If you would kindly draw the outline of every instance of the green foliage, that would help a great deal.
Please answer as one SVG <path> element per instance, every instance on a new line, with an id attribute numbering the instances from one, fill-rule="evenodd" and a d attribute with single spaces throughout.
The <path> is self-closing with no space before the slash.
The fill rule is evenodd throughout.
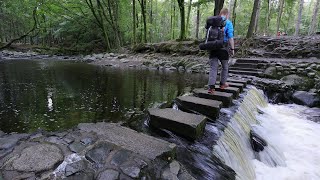
<path id="1" fill-rule="evenodd" d="M 32 12 L 35 7 L 37 8 L 37 29 L 28 37 L 20 41 L 26 43 L 36 44 L 49 47 L 54 46 L 72 48 L 76 50 L 85 52 L 100 49 L 110 51 L 121 46 L 132 45 L 135 38 L 135 43 L 139 43 L 143 42 L 144 33 L 143 16 L 139 0 L 135 0 L 135 15 L 136 23 L 134 28 L 133 23 L 133 0 L 63 0 L 52 0 L 48 1 L 38 0 L 2 0 L 0 3 L 0 43 L 5 43 L 24 34 L 32 28 L 34 23 Z M 152 43 L 178 39 L 181 29 L 179 8 L 177 0 L 145 0 L 146 24 L 146 33 L 147 41 Z M 190 23 L 188 29 L 190 32 L 188 39 L 195 39 L 197 32 L 197 9 L 200 13 L 199 26 L 199 38 L 203 39 L 205 35 L 205 31 L 204 27 L 207 17 L 213 15 L 214 7 L 214 1 L 210 0 L 193 0 L 191 6 Z M 279 0 L 270 0 L 270 24 L 267 30 L 267 20 L 268 8 L 267 1 L 263 0 L 261 5 L 257 35 L 262 35 L 269 32 L 269 35 L 275 35 L 278 12 Z M 244 36 L 247 32 L 253 5 L 253 0 L 237 0 L 236 13 L 235 36 Z M 294 34 L 296 21 L 298 10 L 298 0 L 285 0 L 280 26 L 280 31 L 286 32 L 290 35 Z M 300 34 L 304 36 L 308 32 L 315 2 L 315 0 L 311 0 L 304 4 Z M 226 0 L 223 7 L 229 7 L 230 0 Z M 189 2 L 189 0 L 185 0 L 185 10 Z M 135 29 L 136 38 L 133 37 L 133 31 Z M 318 24 L 318 32 L 319 30 L 320 21 Z"/>

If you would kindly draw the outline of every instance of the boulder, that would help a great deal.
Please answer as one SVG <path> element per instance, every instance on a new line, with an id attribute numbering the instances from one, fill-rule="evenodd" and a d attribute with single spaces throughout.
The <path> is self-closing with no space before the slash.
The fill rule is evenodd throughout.
<path id="1" fill-rule="evenodd" d="M 276 67 L 271 67 L 273 66 L 269 67 L 264 71 L 264 75 L 269 78 L 273 78 L 276 79 L 278 77 L 277 72 L 277 71 Z"/>
<path id="2" fill-rule="evenodd" d="M 31 172 L 40 172 L 52 169 L 59 163 L 62 162 L 64 157 L 61 151 L 57 146 L 48 144 L 38 144 L 40 145 L 31 146 L 27 148 L 22 151 L 20 157 L 14 160 L 12 164 L 14 170 L 20 171 Z"/>
<path id="3" fill-rule="evenodd" d="M 320 104 L 320 100 L 319 96 L 315 93 L 311 93 L 304 91 L 296 91 L 292 96 L 293 101 L 298 104 L 303 105 L 307 105 L 305 106 L 312 107 L 319 106 Z"/>
<path id="4" fill-rule="evenodd" d="M 303 77 L 299 76 L 295 74 L 290 74 L 292 75 L 285 76 L 282 78 L 280 79 L 288 86 L 290 86 L 295 89 L 299 90 L 303 90 L 310 89 L 313 85 L 312 79 L 311 81 L 310 79 Z"/>

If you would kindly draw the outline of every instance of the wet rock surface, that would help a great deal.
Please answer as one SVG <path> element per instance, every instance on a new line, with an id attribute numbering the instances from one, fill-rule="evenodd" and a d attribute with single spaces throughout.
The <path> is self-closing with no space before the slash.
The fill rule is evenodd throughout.
<path id="1" fill-rule="evenodd" d="M 14 160 L 12 164 L 12 168 L 18 171 L 31 172 L 39 172 L 51 169 L 57 164 L 63 160 L 63 155 L 61 151 L 57 146 L 53 145 L 44 144 L 40 144 L 35 146 L 31 146 L 27 148 L 22 151 L 20 157 Z"/>
<path id="2" fill-rule="evenodd" d="M 320 99 L 317 95 L 316 93 L 312 93 L 304 91 L 296 91 L 292 96 L 293 101 L 298 104 L 303 105 L 305 105 L 311 107 L 319 106 L 320 104 Z"/>
<path id="3" fill-rule="evenodd" d="M 5 137 L 6 141 L 2 138 L 3 143 L 0 152 L 0 179 L 8 180 L 15 179 L 52 179 L 57 178 L 72 179 L 85 179 L 89 180 L 94 179 L 138 179 L 142 178 L 151 179 L 160 179 L 163 172 L 167 169 L 171 169 L 175 176 L 188 177 L 193 177 L 188 171 L 184 172 L 177 170 L 184 166 L 177 161 L 170 164 L 174 157 L 169 156 L 169 159 L 163 159 L 163 156 L 159 157 L 144 156 L 143 154 L 128 149 L 128 146 L 124 146 L 111 142 L 107 134 L 100 135 L 93 131 L 87 131 L 91 126 L 95 129 L 95 123 L 85 125 L 86 131 L 76 128 L 63 132 L 36 132 L 31 135 L 25 134 L 9 134 L 1 133 L 1 138 Z M 112 136 L 120 136 L 124 132 L 118 131 Z M 109 123 L 99 123 L 98 127 L 103 127 Z M 81 144 L 81 148 L 69 148 L 75 145 Z M 134 131 L 130 132 L 131 136 L 138 133 Z M 119 126 L 110 124 L 110 127 Z M 145 145 L 144 149 L 150 148 Z M 153 145 L 150 140 L 149 145 Z M 157 141 L 155 137 L 153 141 Z M 162 140 L 158 142 L 166 142 Z M 167 157 L 170 153 L 164 156 Z"/>

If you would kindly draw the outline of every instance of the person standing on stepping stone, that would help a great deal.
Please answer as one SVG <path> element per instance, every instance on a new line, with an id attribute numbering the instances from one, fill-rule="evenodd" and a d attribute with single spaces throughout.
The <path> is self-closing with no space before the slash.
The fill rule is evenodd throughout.
<path id="1" fill-rule="evenodd" d="M 224 37 L 223 43 L 224 43 L 223 48 L 209 51 L 210 56 L 209 59 L 209 63 L 211 67 L 211 69 L 209 75 L 209 80 L 208 84 L 209 88 L 208 93 L 213 94 L 215 89 L 215 85 L 217 77 L 218 64 L 218 60 L 220 60 L 222 67 L 221 73 L 220 88 L 224 89 L 230 86 L 226 83 L 228 76 L 228 68 L 229 52 L 233 57 L 234 53 L 234 43 L 233 32 L 234 30 L 232 22 L 228 19 L 229 17 L 229 13 L 227 8 L 223 8 L 220 12 L 220 15 L 225 22 L 225 26 L 223 27 Z M 212 21 L 213 16 L 207 19 L 206 28 L 207 29 L 208 29 L 214 25 L 210 24 Z"/>

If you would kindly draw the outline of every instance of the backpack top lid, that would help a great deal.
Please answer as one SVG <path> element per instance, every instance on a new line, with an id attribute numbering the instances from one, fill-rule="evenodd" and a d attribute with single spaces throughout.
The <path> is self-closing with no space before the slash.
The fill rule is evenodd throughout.
<path id="1" fill-rule="evenodd" d="M 214 27 L 224 27 L 226 25 L 226 21 L 223 17 L 219 16 L 212 16 L 208 18 L 207 21 L 207 26 L 206 26 L 207 28 L 211 26 Z"/>

